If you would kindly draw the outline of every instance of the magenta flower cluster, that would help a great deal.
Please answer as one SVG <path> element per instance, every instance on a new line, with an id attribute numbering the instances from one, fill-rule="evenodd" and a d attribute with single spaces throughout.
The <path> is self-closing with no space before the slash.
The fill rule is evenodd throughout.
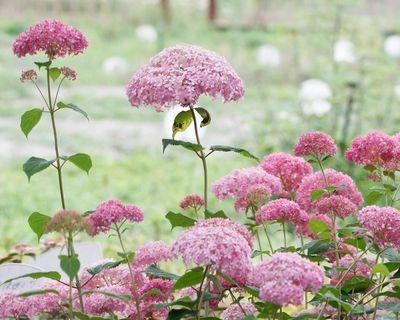
<path id="1" fill-rule="evenodd" d="M 316 158 L 323 158 L 327 156 L 334 156 L 337 151 L 337 147 L 333 138 L 325 133 L 318 131 L 310 132 L 302 135 L 299 140 L 294 149 L 294 154 L 297 156 L 312 156 Z"/>

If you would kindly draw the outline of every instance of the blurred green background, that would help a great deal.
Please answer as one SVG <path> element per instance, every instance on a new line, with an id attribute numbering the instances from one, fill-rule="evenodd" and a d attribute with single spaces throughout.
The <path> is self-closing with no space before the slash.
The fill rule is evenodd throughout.
<path id="1" fill-rule="evenodd" d="M 19 81 L 20 71 L 33 68 L 33 62 L 45 59 L 41 57 L 19 59 L 12 54 L 11 46 L 18 34 L 39 20 L 46 18 L 57 18 L 80 29 L 89 39 L 89 49 L 83 55 L 57 60 L 57 66 L 67 65 L 78 71 L 78 81 L 66 84 L 61 94 L 61 100 L 79 105 L 90 114 L 90 122 L 72 112 L 57 113 L 62 154 L 85 152 L 92 156 L 94 166 L 89 176 L 70 166 L 65 167 L 65 182 L 67 205 L 82 212 L 93 209 L 101 201 L 114 198 L 140 206 L 145 213 L 145 223 L 133 227 L 128 235 L 133 248 L 149 239 L 164 239 L 171 242 L 169 224 L 163 217 L 169 210 L 178 211 L 179 200 L 189 193 L 201 193 L 202 177 L 201 164 L 197 158 L 178 148 L 170 148 L 162 155 L 161 138 L 170 136 L 171 116 L 146 108 L 137 109 L 130 106 L 125 95 L 125 86 L 134 72 L 162 48 L 182 42 L 196 44 L 225 55 L 246 83 L 245 98 L 237 103 L 224 104 L 205 97 L 198 103 L 211 111 L 212 123 L 204 134 L 203 140 L 206 145 L 223 144 L 244 147 L 259 156 L 275 151 L 290 151 L 301 133 L 313 130 L 322 130 L 334 136 L 343 150 L 354 135 L 377 128 L 391 134 L 397 132 L 400 118 L 400 85 L 398 71 L 400 56 L 400 2 L 393 0 L 245 0 L 166 0 L 57 0 L 13 0 L 0 3 L 0 255 L 19 242 L 33 243 L 34 239 L 26 219 L 33 210 L 52 215 L 59 207 L 58 189 L 55 170 L 48 170 L 34 176 L 29 184 L 21 165 L 30 156 L 51 157 L 53 151 L 49 119 L 43 119 L 26 140 L 19 128 L 19 117 L 26 109 L 41 106 L 41 101 L 33 86 Z M 214 154 L 209 161 L 211 182 L 235 168 L 254 165 L 254 161 L 230 154 Z M 368 187 L 362 175 L 338 157 L 329 163 L 336 168 L 354 174 L 360 188 L 364 191 Z M 211 196 L 211 209 L 223 208 L 230 216 L 240 217 L 232 210 L 232 202 L 219 203 Z M 112 253 L 114 243 L 103 236 L 101 240 L 107 252 Z"/>

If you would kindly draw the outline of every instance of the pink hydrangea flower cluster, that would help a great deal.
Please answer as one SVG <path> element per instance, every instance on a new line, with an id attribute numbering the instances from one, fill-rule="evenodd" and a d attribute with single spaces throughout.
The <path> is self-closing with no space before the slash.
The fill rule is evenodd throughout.
<path id="1" fill-rule="evenodd" d="M 281 180 L 283 192 L 281 196 L 289 198 L 291 194 L 296 192 L 303 178 L 313 172 L 312 166 L 306 161 L 302 158 L 290 155 L 290 154 L 280 152 L 268 155 L 261 161 L 260 166 L 268 173 L 273 175 L 277 177 Z"/>
<path id="2" fill-rule="evenodd" d="M 256 307 L 249 301 L 247 300 L 242 300 L 238 303 L 236 303 L 231 305 L 224 310 L 221 315 L 221 319 L 224 320 L 239 320 L 244 318 L 248 316 L 254 315 L 257 311 Z"/>
<path id="3" fill-rule="evenodd" d="M 345 196 L 337 195 L 332 195 L 329 197 L 325 197 L 316 201 L 316 210 L 321 214 L 327 214 L 334 215 L 338 217 L 343 218 L 355 214 L 357 210 L 357 205 L 355 204 Z"/>
<path id="4" fill-rule="evenodd" d="M 180 203 L 179 207 L 180 206 L 183 210 L 193 209 L 195 209 L 197 210 L 205 205 L 205 203 L 204 199 L 200 196 L 196 194 L 191 194 L 193 195 L 188 195 L 184 197 Z"/>
<path id="5" fill-rule="evenodd" d="M 30 70 L 22 71 L 20 78 L 20 80 L 21 82 L 32 81 L 36 80 L 38 76 L 35 70 L 31 69 Z"/>
<path id="6" fill-rule="evenodd" d="M 371 269 L 375 263 L 373 259 L 361 258 L 356 255 L 346 255 L 339 260 L 339 264 L 340 270 L 337 270 L 337 264 L 335 261 L 333 264 L 333 270 L 334 272 L 331 279 L 331 284 L 336 285 L 340 282 L 341 286 L 349 279 L 355 276 L 361 276 L 367 278 L 369 278 L 371 274 Z"/>
<path id="7" fill-rule="evenodd" d="M 111 225 L 126 220 L 134 222 L 139 222 L 143 221 L 144 217 L 141 209 L 134 205 L 124 205 L 121 201 L 112 199 L 99 204 L 95 211 L 87 218 L 92 227 L 91 235 L 94 236 L 102 232 L 109 232 Z"/>
<path id="8" fill-rule="evenodd" d="M 245 283 L 248 275 L 251 269 L 251 249 L 246 239 L 234 229 L 229 226 L 221 226 L 219 220 L 209 219 L 217 224 L 214 227 L 210 221 L 205 225 L 196 225 L 183 231 L 179 236 L 173 247 L 173 252 L 178 255 L 182 256 L 184 262 L 188 265 L 193 263 L 199 266 L 211 266 L 212 270 L 218 270 L 227 276 L 240 283 Z"/>
<path id="9" fill-rule="evenodd" d="M 372 131 L 365 135 L 354 138 L 350 146 L 345 155 L 347 160 L 364 166 L 368 165 L 390 169 L 395 169 L 396 167 L 394 159 L 394 152 L 397 145 L 396 139 L 380 131 Z"/>
<path id="10" fill-rule="evenodd" d="M 345 257 L 347 255 L 356 256 L 357 252 L 356 248 L 352 246 L 342 242 L 341 241 L 338 245 L 338 251 L 334 245 L 321 255 L 325 256 L 328 260 L 328 261 L 332 263 L 332 262 L 336 261 L 337 256 L 336 253 L 338 254 L 339 258 Z"/>
<path id="11" fill-rule="evenodd" d="M 400 247 L 400 211 L 394 208 L 390 207 L 366 206 L 359 212 L 358 217 L 361 226 L 367 229 L 373 238 L 375 243 L 382 247 L 391 246 L 395 247 L 399 249 Z"/>
<path id="12" fill-rule="evenodd" d="M 256 221 L 259 225 L 267 221 L 289 222 L 295 226 L 300 225 L 305 225 L 309 222 L 309 218 L 308 213 L 302 210 L 298 204 L 292 201 L 285 199 L 278 199 L 270 202 L 260 208 L 256 215 Z"/>
<path id="13" fill-rule="evenodd" d="M 281 306 L 289 304 L 300 305 L 305 291 L 317 292 L 323 284 L 324 280 L 324 270 L 316 264 L 294 253 L 275 253 L 274 255 L 255 266 L 252 272 L 251 281 L 256 287 L 260 288 L 260 298 L 265 301 L 268 301 Z"/>
<path id="14" fill-rule="evenodd" d="M 40 52 L 44 52 L 50 60 L 68 55 L 76 55 L 81 53 L 86 49 L 88 44 L 86 38 L 79 30 L 55 20 L 44 20 L 39 22 L 20 34 L 13 44 L 13 51 L 16 56 L 21 57 L 28 55 L 34 55 Z"/>
<path id="15" fill-rule="evenodd" d="M 322 158 L 328 156 L 334 156 L 337 151 L 337 147 L 333 138 L 325 133 L 318 131 L 313 132 L 305 133 L 300 138 L 294 149 L 294 154 L 297 156 L 312 156 L 318 158 Z"/>
<path id="16" fill-rule="evenodd" d="M 262 187 L 267 191 L 269 196 L 278 195 L 282 192 L 282 186 L 279 178 L 267 173 L 259 167 L 249 167 L 251 168 L 238 169 L 214 182 L 212 190 L 218 200 L 223 200 L 229 197 L 235 198 L 235 209 L 239 212 L 247 209 L 251 205 L 249 198 L 254 190 L 254 188 Z"/>
<path id="17" fill-rule="evenodd" d="M 225 102 L 240 99 L 244 93 L 244 89 L 243 82 L 233 69 L 226 59 L 220 56 L 215 53 L 193 45 L 182 44 L 165 49 L 152 58 L 149 63 L 137 71 L 128 84 L 126 92 L 130 102 L 133 106 L 146 105 L 154 106 L 157 111 L 163 111 L 167 108 L 174 105 L 179 104 L 183 106 L 191 106 L 196 103 L 200 95 L 205 94 L 215 98 L 218 96 L 222 96 Z"/>
<path id="18" fill-rule="evenodd" d="M 162 241 L 154 241 L 145 244 L 139 247 L 136 252 L 133 264 L 136 268 L 142 270 L 146 268 L 147 266 L 158 263 L 158 262 L 171 260 L 175 257 L 172 252 L 171 247 Z"/>
<path id="19" fill-rule="evenodd" d="M 351 201 L 356 207 L 361 206 L 363 200 L 362 196 L 354 182 L 349 176 L 333 169 L 325 169 L 324 174 L 320 171 L 314 173 L 304 178 L 297 192 L 297 196 L 296 200 L 303 209 L 310 212 L 316 209 L 317 201 L 313 201 L 311 195 L 313 190 L 325 189 L 329 186 L 335 186 L 337 189 L 330 195 L 336 195 L 344 197 Z M 329 196 L 328 194 L 324 194 L 319 200 Z"/>
<path id="20" fill-rule="evenodd" d="M 312 232 L 308 226 L 308 224 L 304 224 L 306 225 L 296 225 L 296 234 L 308 237 L 314 240 L 318 239 L 317 235 L 316 235 Z M 331 218 L 324 214 L 313 213 L 309 215 L 309 221 L 314 220 L 322 221 L 323 222 L 327 225 L 329 229 L 333 229 L 333 222 Z"/>

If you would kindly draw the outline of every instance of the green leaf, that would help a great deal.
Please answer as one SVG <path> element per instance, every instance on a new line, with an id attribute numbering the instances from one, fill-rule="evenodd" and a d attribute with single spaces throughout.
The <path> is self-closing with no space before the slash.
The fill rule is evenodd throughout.
<path id="1" fill-rule="evenodd" d="M 60 101 L 60 102 L 57 103 L 57 107 L 60 109 L 67 108 L 75 111 L 81 114 L 88 120 L 89 120 L 88 114 L 83 110 L 79 107 L 71 103 L 65 104 L 65 103 Z"/>
<path id="2" fill-rule="evenodd" d="M 330 230 L 328 225 L 324 222 L 320 220 L 315 219 L 311 219 L 308 224 L 308 226 L 310 229 L 317 237 L 325 239 L 329 239 L 330 235 Z"/>
<path id="3" fill-rule="evenodd" d="M 314 201 L 318 200 L 325 194 L 326 190 L 320 189 L 314 189 L 316 190 L 312 190 L 311 195 L 311 199 Z"/>
<path id="4" fill-rule="evenodd" d="M 157 267 L 158 266 L 152 265 L 148 267 L 144 270 L 144 272 L 145 274 L 153 277 L 165 279 L 175 280 L 179 279 L 179 276 L 162 270 Z"/>
<path id="5" fill-rule="evenodd" d="M 56 67 L 54 67 L 49 69 L 49 74 L 50 76 L 53 81 L 53 82 L 57 80 L 59 77 L 61 73 L 60 69 Z"/>
<path id="6" fill-rule="evenodd" d="M 78 311 L 74 311 L 73 313 L 76 318 L 80 320 L 110 320 L 110 318 L 108 316 L 107 318 L 96 316 L 89 316 L 83 313 Z"/>
<path id="7" fill-rule="evenodd" d="M 130 295 L 120 294 L 115 294 L 110 292 L 94 290 L 87 290 L 82 292 L 82 295 L 93 294 L 101 294 L 109 297 L 118 299 L 129 302 L 131 299 Z"/>
<path id="8" fill-rule="evenodd" d="M 366 205 L 369 205 L 376 204 L 382 196 L 382 195 L 383 194 L 378 191 L 371 191 L 365 198 L 364 200 Z"/>
<path id="9" fill-rule="evenodd" d="M 34 157 L 30 157 L 23 165 L 23 170 L 27 176 L 29 180 L 35 174 L 46 169 L 47 168 L 55 161 L 53 160 L 49 160 L 51 161 L 42 158 Z"/>
<path id="10" fill-rule="evenodd" d="M 393 312 L 397 313 L 400 312 L 400 302 L 396 301 L 382 301 L 378 303 L 378 309 L 380 310 L 384 310 Z"/>
<path id="11" fill-rule="evenodd" d="M 82 170 L 89 174 L 89 172 L 92 167 L 92 162 L 91 158 L 88 154 L 82 153 L 78 153 L 68 157 L 68 161 L 72 163 Z"/>
<path id="12" fill-rule="evenodd" d="M 52 63 L 52 62 L 50 59 L 49 61 L 43 62 L 34 62 L 36 66 L 37 65 L 40 71 L 41 67 L 49 67 Z"/>
<path id="13" fill-rule="evenodd" d="M 25 136 L 28 137 L 28 135 L 31 131 L 39 122 L 41 118 L 43 111 L 44 110 L 37 108 L 32 109 L 27 111 L 21 116 L 20 127 Z"/>
<path id="14" fill-rule="evenodd" d="M 174 120 L 174 122 L 172 128 L 172 132 L 173 132 L 172 136 L 173 140 L 177 132 L 183 132 L 189 127 L 193 120 L 191 111 L 189 110 L 187 111 L 182 111 L 178 113 Z"/>
<path id="15" fill-rule="evenodd" d="M 78 255 L 68 256 L 64 255 L 60 255 L 59 257 L 60 261 L 60 266 L 63 271 L 69 276 L 70 280 L 74 279 L 78 273 L 80 268 L 80 262 L 77 256 Z"/>
<path id="16" fill-rule="evenodd" d="M 202 120 L 200 124 L 200 127 L 203 127 L 209 125 L 211 122 L 211 118 L 210 114 L 205 108 L 199 107 L 194 109 L 198 112 L 197 113 L 202 117 Z"/>
<path id="17" fill-rule="evenodd" d="M 90 275 L 95 275 L 99 273 L 104 270 L 109 269 L 115 268 L 121 264 L 121 261 L 109 261 L 98 265 L 89 269 L 87 269 L 88 273 L 92 274 Z"/>
<path id="18" fill-rule="evenodd" d="M 210 150 L 214 151 L 229 152 L 234 152 L 240 154 L 245 157 L 254 159 L 255 160 L 258 162 L 259 162 L 259 158 L 252 154 L 248 151 L 244 149 L 228 146 L 219 145 L 215 145 L 210 147 Z"/>
<path id="19" fill-rule="evenodd" d="M 37 290 L 25 292 L 19 295 L 21 297 L 28 297 L 36 295 L 41 295 L 51 293 L 58 294 L 60 293 L 56 290 L 52 289 L 46 289 L 44 290 Z"/>
<path id="20" fill-rule="evenodd" d="M 178 279 L 175 283 L 173 287 L 173 289 L 177 290 L 182 289 L 188 287 L 194 286 L 200 283 L 204 277 L 203 268 L 199 267 L 196 268 L 191 270 L 187 272 Z"/>
<path id="21" fill-rule="evenodd" d="M 50 272 L 39 272 L 31 273 L 20 276 L 4 281 L 0 286 L 18 279 L 25 278 L 31 278 L 37 280 L 35 279 L 43 278 L 47 278 L 58 281 L 61 279 L 61 275 L 57 272 L 53 271 L 48 271 Z"/>
<path id="22" fill-rule="evenodd" d="M 343 291 L 347 292 L 351 292 L 358 293 L 363 292 L 370 288 L 374 283 L 371 279 L 360 276 L 352 276 L 352 277 L 346 280 L 342 288 Z"/>
<path id="23" fill-rule="evenodd" d="M 195 319 L 197 314 L 196 312 L 188 309 L 173 309 L 171 310 L 170 310 L 166 319 L 167 320 L 179 320 L 183 318 L 188 319 Z"/>
<path id="24" fill-rule="evenodd" d="M 34 212 L 29 216 L 28 221 L 28 223 L 33 232 L 37 235 L 38 239 L 38 243 L 45 231 L 46 226 L 51 217 L 45 215 L 38 212 Z"/>
<path id="25" fill-rule="evenodd" d="M 167 213 L 165 217 L 168 219 L 171 225 L 171 230 L 175 228 L 176 227 L 184 227 L 182 228 L 193 226 L 196 222 L 197 221 L 180 213 L 175 213 L 171 211 Z"/>
<path id="26" fill-rule="evenodd" d="M 177 146 L 181 146 L 188 150 L 196 152 L 203 150 L 203 148 L 201 145 L 188 142 L 179 140 L 167 139 L 162 139 L 163 150 L 163 154 L 168 146 L 171 145 Z"/>
<path id="27" fill-rule="evenodd" d="M 374 265 L 371 271 L 372 271 L 373 275 L 374 274 L 380 273 L 381 275 L 386 277 L 387 276 L 391 273 L 390 272 L 388 268 L 385 264 L 380 263 L 375 265 Z"/>
<path id="28" fill-rule="evenodd" d="M 376 170 L 376 167 L 372 165 L 368 165 L 364 166 L 364 168 L 366 171 L 373 172 Z"/>
<path id="29" fill-rule="evenodd" d="M 208 210 L 206 210 L 205 213 L 205 217 L 206 219 L 213 218 L 221 218 L 228 219 L 228 218 L 223 210 L 220 210 L 216 212 L 215 213 Z"/>

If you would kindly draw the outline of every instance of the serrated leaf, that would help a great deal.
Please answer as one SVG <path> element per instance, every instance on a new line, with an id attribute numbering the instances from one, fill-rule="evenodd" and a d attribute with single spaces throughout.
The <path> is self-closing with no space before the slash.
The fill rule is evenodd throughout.
<path id="1" fill-rule="evenodd" d="M 47 168 L 55 161 L 53 160 L 47 160 L 42 158 L 34 157 L 30 157 L 23 165 L 23 170 L 27 176 L 29 180 L 35 174 L 46 169 Z"/>
<path id="2" fill-rule="evenodd" d="M 181 146 L 188 150 L 196 152 L 203 150 L 203 148 L 201 145 L 188 142 L 179 140 L 167 139 L 162 139 L 163 150 L 163 154 L 165 152 L 166 148 L 170 145 L 177 146 Z"/>
<path id="3" fill-rule="evenodd" d="M 19 295 L 21 297 L 28 297 L 36 295 L 41 295 L 51 293 L 58 294 L 60 293 L 56 290 L 52 289 L 46 289 L 44 290 L 36 290 L 25 292 Z"/>
<path id="4" fill-rule="evenodd" d="M 51 217 L 45 215 L 38 212 L 34 212 L 29 216 L 28 221 L 28 223 L 33 232 L 37 235 L 38 239 L 38 243 L 45 231 L 46 226 Z"/>
<path id="5" fill-rule="evenodd" d="M 89 120 L 88 114 L 82 109 L 79 107 L 71 103 L 66 104 L 66 103 L 60 101 L 60 102 L 57 103 L 57 107 L 60 109 L 65 109 L 65 108 L 73 110 L 81 114 L 88 120 Z"/>
<path id="6" fill-rule="evenodd" d="M 30 273 L 7 280 L 2 283 L 1 284 L 0 286 L 18 279 L 27 278 L 37 279 L 42 278 L 46 278 L 58 281 L 61 279 L 61 275 L 57 272 L 53 271 L 48 271 L 50 272 L 40 272 Z"/>
<path id="7" fill-rule="evenodd" d="M 54 81 L 53 82 L 57 80 L 59 77 L 61 73 L 60 69 L 56 67 L 54 67 L 49 69 L 49 74 L 50 78 Z"/>
<path id="8" fill-rule="evenodd" d="M 60 255 L 59 257 L 61 269 L 67 274 L 70 279 L 71 280 L 75 278 L 79 271 L 80 267 L 80 262 L 77 256 L 78 255 L 68 256 L 64 255 Z"/>
<path id="9" fill-rule="evenodd" d="M 177 290 L 182 289 L 188 287 L 194 286 L 200 283 L 204 277 L 203 268 L 199 267 L 198 267 L 187 272 L 178 279 L 175 283 L 173 287 L 173 289 Z"/>
<path id="10" fill-rule="evenodd" d="M 52 62 L 50 59 L 49 61 L 43 62 L 34 62 L 34 64 L 38 66 L 38 67 L 40 71 L 41 67 L 49 67 L 52 63 Z"/>
<path id="11" fill-rule="evenodd" d="M 92 167 L 92 162 L 91 158 L 88 154 L 82 153 L 78 153 L 68 157 L 68 161 L 72 163 L 82 170 L 89 174 L 89 172 Z"/>
<path id="12" fill-rule="evenodd" d="M 220 210 L 216 212 L 212 212 L 208 210 L 206 210 L 204 214 L 206 219 L 213 218 L 221 218 L 228 219 L 228 218 L 223 210 Z"/>
<path id="13" fill-rule="evenodd" d="M 182 111 L 177 114 L 174 120 L 174 122 L 172 128 L 172 132 L 173 132 L 172 136 L 173 140 L 177 132 L 183 132 L 189 127 L 193 120 L 191 110 L 186 110 L 188 111 Z"/>
<path id="14" fill-rule="evenodd" d="M 154 265 L 151 265 L 145 269 L 144 272 L 147 275 L 158 278 L 166 279 L 175 280 L 179 279 L 179 276 L 162 270 L 158 268 L 158 267 Z"/>
<path id="15" fill-rule="evenodd" d="M 314 201 L 318 200 L 324 195 L 326 191 L 322 189 L 316 189 L 311 191 L 311 199 Z"/>
<path id="16" fill-rule="evenodd" d="M 91 275 L 95 275 L 99 273 L 104 270 L 109 269 L 115 268 L 121 264 L 121 261 L 109 261 L 100 264 L 94 267 L 87 269 L 87 272 L 91 274 Z"/>
<path id="17" fill-rule="evenodd" d="M 211 116 L 209 112 L 204 108 L 200 107 L 196 107 L 198 108 L 195 108 L 196 112 L 202 117 L 202 120 L 200 124 L 200 127 L 203 127 L 209 125 L 211 122 Z"/>
<path id="18" fill-rule="evenodd" d="M 182 227 L 184 228 L 192 226 L 196 223 L 196 220 L 195 220 L 180 213 L 175 213 L 171 211 L 167 213 L 165 217 L 168 219 L 171 225 L 171 230 L 175 228 L 176 227 Z"/>
<path id="19" fill-rule="evenodd" d="M 43 110 L 38 108 L 37 108 L 32 109 L 27 111 L 21 116 L 20 127 L 25 136 L 28 137 L 28 135 L 31 131 L 39 122 L 42 116 L 43 112 Z"/>
<path id="20" fill-rule="evenodd" d="M 248 151 L 244 149 L 228 146 L 219 145 L 215 145 L 210 147 L 210 150 L 214 151 L 227 152 L 234 152 L 239 154 L 245 157 L 253 159 L 259 162 L 259 158 L 252 154 Z"/>
<path id="21" fill-rule="evenodd" d="M 356 293 L 363 292 L 370 288 L 375 283 L 370 279 L 365 277 L 359 276 L 352 276 L 352 277 L 346 280 L 342 288 L 343 291 L 348 292 L 352 292 Z"/>
<path id="22" fill-rule="evenodd" d="M 308 226 L 309 228 L 318 238 L 329 239 L 330 235 L 330 230 L 328 225 L 324 222 L 320 220 L 316 219 L 312 219 L 308 222 Z"/>
<path id="23" fill-rule="evenodd" d="M 372 191 L 365 197 L 364 201 L 366 205 L 369 205 L 376 204 L 382 196 L 382 195 L 383 194 L 378 191 Z"/>

